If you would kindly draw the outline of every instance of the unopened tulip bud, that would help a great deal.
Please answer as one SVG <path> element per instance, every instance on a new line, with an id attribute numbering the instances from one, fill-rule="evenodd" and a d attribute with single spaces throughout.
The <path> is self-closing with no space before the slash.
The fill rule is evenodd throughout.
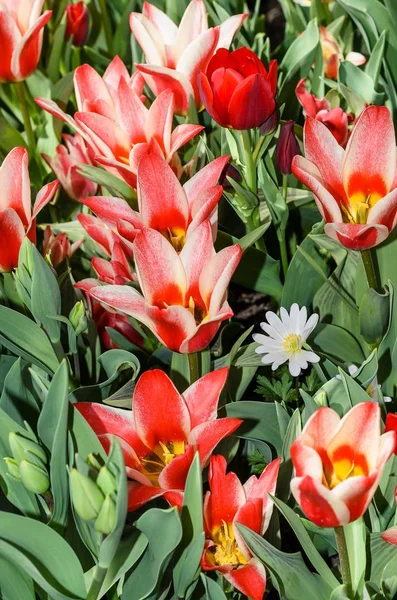
<path id="1" fill-rule="evenodd" d="M 115 504 L 111 498 L 110 495 L 106 495 L 105 499 L 103 503 L 97 518 L 95 522 L 95 529 L 100 532 L 106 535 L 110 534 L 114 530 L 116 526 L 117 521 L 116 508 Z"/>
<path id="2" fill-rule="evenodd" d="M 116 484 L 116 480 L 112 473 L 110 472 L 108 468 L 104 466 L 100 469 L 99 474 L 97 478 L 96 483 L 104 494 L 108 495 L 116 492 L 117 488 Z"/>
<path id="3" fill-rule="evenodd" d="M 78 515 L 84 520 L 91 520 L 97 517 L 104 500 L 104 496 L 94 481 L 88 477 L 78 472 L 76 468 L 70 471 L 70 487 L 73 505 Z"/>
<path id="4" fill-rule="evenodd" d="M 219 185 L 223 186 L 225 189 L 232 190 L 233 188 L 231 184 L 228 180 L 229 177 L 238 183 L 242 182 L 242 177 L 239 171 L 232 165 L 228 163 L 223 169 L 219 178 Z"/>
<path id="5" fill-rule="evenodd" d="M 292 161 L 295 156 L 301 154 L 299 145 L 294 132 L 294 121 L 288 121 L 282 126 L 276 149 L 276 163 L 279 170 L 283 175 L 291 174 L 292 170 Z"/>
<path id="6" fill-rule="evenodd" d="M 102 467 L 102 466 L 94 454 L 90 453 L 87 458 L 87 463 L 96 470 L 99 471 Z"/>
<path id="7" fill-rule="evenodd" d="M 36 494 L 43 494 L 49 490 L 50 483 L 47 471 L 45 468 L 31 463 L 26 460 L 21 460 L 19 467 L 20 477 L 26 489 Z"/>
<path id="8" fill-rule="evenodd" d="M 9 435 L 9 443 L 14 459 L 19 463 L 24 460 L 29 460 L 29 455 L 36 457 L 44 464 L 47 462 L 46 454 L 43 448 L 37 443 L 15 432 L 11 432 Z"/>
<path id="9" fill-rule="evenodd" d="M 260 131 L 261 135 L 266 136 L 270 135 L 275 132 L 278 126 L 279 122 L 279 112 L 277 106 L 276 108 L 268 118 L 264 121 L 260 127 Z"/>
<path id="10" fill-rule="evenodd" d="M 21 479 L 20 474 L 18 463 L 13 459 L 9 457 L 5 457 L 4 460 L 6 464 L 8 471 L 9 474 L 14 478 L 19 480 Z"/>
<path id="11" fill-rule="evenodd" d="M 79 335 L 84 332 L 87 328 L 87 319 L 84 305 L 82 301 L 78 301 L 74 306 L 71 311 L 69 315 L 69 319 L 75 331 L 76 335 Z"/>
<path id="12" fill-rule="evenodd" d="M 80 1 L 75 4 L 70 4 L 66 7 L 67 21 L 65 36 L 67 40 L 71 37 L 73 37 L 73 43 L 75 46 L 80 47 L 84 45 L 88 36 L 89 22 L 89 12 L 84 2 Z"/>

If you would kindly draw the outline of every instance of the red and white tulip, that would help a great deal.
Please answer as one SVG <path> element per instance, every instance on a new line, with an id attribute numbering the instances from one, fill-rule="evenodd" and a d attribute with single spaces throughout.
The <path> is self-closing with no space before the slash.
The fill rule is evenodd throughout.
<path id="1" fill-rule="evenodd" d="M 279 458 L 270 463 L 259 477 L 253 475 L 243 486 L 234 472 L 226 473 L 227 462 L 223 456 L 215 455 L 210 458 L 209 479 L 210 490 L 206 494 L 204 504 L 204 513 L 206 540 L 201 566 L 205 570 L 217 570 L 241 593 L 254 600 L 262 600 L 266 587 L 266 571 L 262 563 L 252 555 L 235 524 L 243 524 L 262 536 L 267 530 L 273 510 L 273 503 L 268 494 L 275 495 L 280 460 Z"/>
<path id="2" fill-rule="evenodd" d="M 144 52 L 147 64 L 136 65 L 151 90 L 157 97 L 164 89 L 172 89 L 175 99 L 175 109 L 178 114 L 186 115 L 191 97 L 198 108 L 201 104 L 200 97 L 197 85 L 198 72 L 205 71 L 212 56 L 218 48 L 229 48 L 234 35 L 248 15 L 244 14 L 236 15 L 229 18 L 220 26 L 208 28 L 207 14 L 205 5 L 203 0 L 191 0 L 178 26 L 163 12 L 148 2 L 144 1 L 142 13 L 132 13 L 130 17 L 130 24 L 132 32 Z"/>
<path id="3" fill-rule="evenodd" d="M 397 224 L 397 158 L 395 134 L 391 115 L 387 107 L 370 106 L 364 110 L 355 125 L 345 151 L 337 142 L 325 125 L 315 119 L 307 117 L 304 128 L 305 158 L 298 156 L 294 158 L 292 167 L 295 177 L 312 191 L 317 205 L 326 222 L 325 233 L 349 249 L 362 250 L 376 246 L 385 240 Z"/>
<path id="4" fill-rule="evenodd" d="M 325 77 L 336 80 L 338 78 L 338 74 L 340 62 L 344 59 L 340 46 L 335 38 L 324 26 L 320 26 L 320 40 L 322 51 L 324 66 L 324 73 Z M 366 59 L 362 54 L 356 52 L 350 52 L 346 55 L 345 60 L 357 66 L 365 65 Z"/>
<path id="5" fill-rule="evenodd" d="M 291 446 L 291 458 L 296 472 L 291 482 L 291 490 L 297 502 L 307 517 L 317 525 L 323 527 L 335 527 L 347 524 L 360 518 L 367 509 L 377 488 L 384 466 L 393 453 L 396 442 L 396 432 L 380 433 L 381 422 L 379 405 L 372 402 L 364 402 L 355 406 L 342 418 L 331 408 L 323 407 L 316 411 L 307 422 L 301 434 Z"/>
<path id="6" fill-rule="evenodd" d="M 71 244 L 65 232 L 58 235 L 54 235 L 49 224 L 44 231 L 43 248 L 43 256 L 48 257 L 53 267 L 56 268 L 67 258 L 71 258 L 72 256 L 82 244 L 83 240 L 78 240 L 72 244 Z"/>
<path id="7" fill-rule="evenodd" d="M 95 431 L 106 450 L 109 448 L 111 436 L 115 436 L 120 442 L 124 455 L 128 478 L 134 480 L 129 483 L 129 510 L 135 510 L 153 498 L 163 496 L 173 505 L 181 506 L 188 472 L 197 450 L 202 467 L 206 465 L 216 445 L 224 438 L 232 434 L 243 421 L 232 418 L 217 419 L 217 407 L 220 394 L 226 382 L 228 368 L 223 368 L 201 377 L 182 394 L 179 393 L 170 379 L 164 372 L 157 369 L 145 372 L 138 380 L 134 392 L 131 411 L 85 402 L 74 404 Z"/>

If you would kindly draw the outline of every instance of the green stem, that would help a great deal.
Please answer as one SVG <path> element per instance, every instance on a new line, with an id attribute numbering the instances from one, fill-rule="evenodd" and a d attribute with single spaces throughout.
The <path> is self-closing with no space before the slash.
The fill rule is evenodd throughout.
<path id="1" fill-rule="evenodd" d="M 100 9 L 101 13 L 104 30 L 106 41 L 108 51 L 110 55 L 113 55 L 113 40 L 112 29 L 108 11 L 107 4 L 106 0 L 99 0 Z"/>
<path id="2" fill-rule="evenodd" d="M 252 155 L 253 161 L 256 163 L 263 144 L 266 138 L 266 136 L 261 135 L 259 138 Z"/>
<path id="3" fill-rule="evenodd" d="M 98 600 L 101 588 L 105 578 L 108 569 L 103 568 L 98 564 L 95 569 L 94 576 L 90 587 L 87 596 L 87 600 Z"/>
<path id="4" fill-rule="evenodd" d="M 190 383 L 191 385 L 196 381 L 199 379 L 200 375 L 199 358 L 199 354 L 197 352 L 193 352 L 188 354 L 189 367 L 190 373 Z"/>
<path id="5" fill-rule="evenodd" d="M 244 160 L 246 171 L 246 182 L 248 186 L 248 189 L 256 195 L 257 193 L 257 182 L 256 165 L 253 154 L 251 146 L 251 137 L 249 129 L 240 131 L 244 153 Z"/>
<path id="6" fill-rule="evenodd" d="M 343 584 L 346 586 L 349 596 L 352 589 L 352 582 L 349 559 L 347 546 L 343 526 L 339 526 L 334 528 L 340 562 L 340 568 Z"/>
<path id="7" fill-rule="evenodd" d="M 35 140 L 34 133 L 32 127 L 27 99 L 28 92 L 24 81 L 21 81 L 14 84 L 15 86 L 21 112 L 25 130 L 27 136 L 28 146 L 31 157 L 35 154 Z"/>
<path id="8" fill-rule="evenodd" d="M 278 233 L 281 261 L 284 279 L 285 280 L 287 273 L 289 265 L 287 250 L 286 241 L 285 230 L 280 226 Z M 287 176 L 283 174 L 282 185 L 282 193 L 285 203 L 287 202 L 288 187 L 287 182 Z"/>
<path id="9" fill-rule="evenodd" d="M 263 252 L 267 253 L 267 249 L 263 237 L 260 237 L 255 243 L 255 247 L 259 250 L 263 251 Z M 251 215 L 251 217 L 247 217 L 246 228 L 248 233 L 255 230 L 257 227 L 254 222 Z"/>
<path id="10" fill-rule="evenodd" d="M 378 289 L 378 284 L 370 249 L 360 251 L 368 283 L 368 287 L 374 289 L 376 292 Z"/>

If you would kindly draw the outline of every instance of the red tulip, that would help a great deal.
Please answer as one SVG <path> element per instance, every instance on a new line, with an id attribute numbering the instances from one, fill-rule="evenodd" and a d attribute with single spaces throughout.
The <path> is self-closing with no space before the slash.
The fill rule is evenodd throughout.
<path id="1" fill-rule="evenodd" d="M 395 414 L 389 413 L 386 418 L 385 427 L 385 432 L 394 431 L 397 433 L 397 414 Z M 397 456 L 397 442 L 394 450 L 394 454 L 396 454 Z"/>
<path id="2" fill-rule="evenodd" d="M 78 173 L 78 169 L 84 164 L 93 165 L 94 163 L 92 150 L 88 147 L 81 135 L 77 133 L 75 136 L 67 134 L 63 135 L 64 144 L 58 145 L 56 149 L 56 156 L 52 158 L 43 153 L 43 157 L 54 172 L 68 196 L 74 200 L 78 201 L 87 196 L 95 194 L 97 190 L 97 184 Z"/>
<path id="3" fill-rule="evenodd" d="M 15 147 L 6 157 L 0 169 L 0 272 L 9 272 L 18 265 L 19 250 L 26 235 L 34 244 L 36 240 L 36 216 L 40 211 L 53 197 L 59 185 L 57 181 L 52 182 L 44 186 L 37 195 L 32 212 L 31 203 L 30 181 L 28 167 L 28 153 L 23 147 Z"/>
<path id="4" fill-rule="evenodd" d="M 84 45 L 87 39 L 89 27 L 89 12 L 84 1 L 80 1 L 75 4 L 68 4 L 65 10 L 67 17 L 67 25 L 65 35 L 66 40 L 73 36 L 73 44 L 78 47 L 80 47 Z"/>
<path id="5" fill-rule="evenodd" d="M 255 600 L 262 600 L 266 586 L 266 571 L 261 562 L 252 555 L 236 527 L 237 523 L 244 525 L 262 536 L 267 530 L 273 510 L 273 503 L 269 496 L 275 494 L 278 472 L 281 459 L 277 459 L 268 465 L 259 478 L 254 475 L 243 486 L 236 475 L 231 472 L 226 474 L 227 463 L 223 456 L 215 455 L 210 458 L 209 479 L 210 491 L 205 495 L 204 512 L 206 541 L 201 563 L 203 570 L 218 570 L 238 590 L 244 595 Z"/>
<path id="6" fill-rule="evenodd" d="M 50 226 L 47 226 L 44 233 L 43 248 L 43 256 L 48 256 L 53 267 L 57 268 L 66 258 L 70 258 L 82 244 L 83 240 L 79 240 L 72 244 L 71 244 L 65 232 L 58 235 L 54 235 Z"/>
<path id="7" fill-rule="evenodd" d="M 78 402 L 75 406 L 95 431 L 107 451 L 110 445 L 109 438 L 113 435 L 119 439 L 123 450 L 128 477 L 134 481 L 129 483 L 129 510 L 135 510 L 153 498 L 163 496 L 173 505 L 181 505 L 187 475 L 196 451 L 198 451 L 202 467 L 206 465 L 214 448 L 223 438 L 232 434 L 243 421 L 232 418 L 217 419 L 217 408 L 220 393 L 226 382 L 228 369 L 224 368 L 205 375 L 192 385 L 181 395 L 165 373 L 157 369 L 145 372 L 139 379 L 135 388 L 132 404 L 132 412 L 92 403 Z"/>
<path id="8" fill-rule="evenodd" d="M 326 98 L 321 99 L 312 94 L 307 91 L 305 83 L 306 79 L 301 79 L 296 88 L 296 95 L 304 110 L 305 115 L 316 119 L 322 122 L 330 131 L 340 145 L 344 147 L 348 141 L 349 133 L 348 125 L 350 116 L 344 112 L 340 107 L 331 108 L 330 104 Z"/>
<path id="9" fill-rule="evenodd" d="M 292 173 L 292 161 L 295 155 L 301 155 L 299 144 L 294 132 L 294 122 L 290 120 L 283 125 L 277 142 L 276 153 L 276 164 L 280 172 L 285 175 Z"/>
<path id="10" fill-rule="evenodd" d="M 44 0 L 0 0 L 0 45 L 2 53 L 0 63 L 0 82 L 14 82 L 23 80 L 30 76 L 36 69 L 40 58 L 43 38 L 43 29 L 50 18 L 53 11 L 46 11 L 40 16 Z"/>
<path id="11" fill-rule="evenodd" d="M 317 120 L 307 117 L 304 129 L 304 141 L 306 157 L 294 157 L 293 174 L 312 191 L 319 210 L 326 221 L 325 233 L 346 247 L 355 250 L 362 250 L 376 246 L 386 239 L 397 223 L 397 159 L 395 133 L 390 112 L 386 107 L 371 106 L 363 111 L 354 128 L 345 151 L 341 148 L 327 128 Z"/>
<path id="12" fill-rule="evenodd" d="M 197 84 L 197 74 L 206 69 L 209 61 L 217 48 L 229 48 L 234 35 L 248 15 L 244 14 L 236 15 L 229 18 L 219 27 L 208 28 L 206 8 L 203 0 L 191 0 L 182 18 L 179 27 L 164 13 L 155 6 L 145 1 L 143 5 L 142 13 L 132 13 L 130 17 L 130 24 L 132 32 L 145 54 L 147 64 L 140 64 L 136 66 L 142 74 L 153 93 L 157 96 L 166 89 L 171 89 L 175 99 L 175 109 L 178 114 L 187 115 L 190 98 L 194 99 L 196 106 L 200 108 L 200 99 Z"/>
<path id="13" fill-rule="evenodd" d="M 213 249 L 211 227 L 207 219 L 189 237 L 179 255 L 163 234 L 151 229 L 144 229 L 138 233 L 134 243 L 134 258 L 137 275 L 143 295 L 131 286 L 112 285 L 108 286 L 99 286 L 90 290 L 91 297 L 109 307 L 135 318 L 147 326 L 165 346 L 174 351 L 188 353 L 204 349 L 211 341 L 219 329 L 221 322 L 231 317 L 233 313 L 226 299 L 227 287 L 242 255 L 242 249 L 237 245 L 225 248 L 216 255 Z"/>
<path id="14" fill-rule="evenodd" d="M 205 72 L 201 72 L 198 77 L 199 88 L 202 101 L 206 109 L 214 120 L 224 127 L 229 127 L 239 130 L 251 129 L 262 125 L 276 112 L 276 104 L 275 99 L 277 88 L 277 60 L 271 60 L 268 72 L 263 64 L 249 48 L 243 47 L 233 52 L 223 49 L 218 50 L 210 62 Z"/>
<path id="15" fill-rule="evenodd" d="M 182 186 L 171 168 L 164 159 L 154 154 L 144 155 L 139 164 L 137 178 L 137 189 L 139 213 L 133 210 L 126 201 L 119 198 L 105 197 L 89 197 L 83 201 L 110 229 L 127 242 L 133 242 L 139 231 L 145 227 L 155 229 L 164 235 L 178 252 L 182 250 L 188 238 L 202 222 L 210 218 L 215 239 L 217 226 L 217 205 L 223 191 L 222 186 L 216 185 L 229 157 L 227 156 L 217 158 L 202 169 Z"/>
<path id="16" fill-rule="evenodd" d="M 88 63 L 79 67 L 75 70 L 74 81 L 78 110 L 73 118 L 65 113 L 52 101 L 45 98 L 37 98 L 36 102 L 47 111 L 66 122 L 81 135 L 92 150 L 96 162 L 102 165 L 112 173 L 116 173 L 130 185 L 136 188 L 136 172 L 143 153 L 147 153 L 149 142 L 152 151 L 163 157 L 173 166 L 180 171 L 180 163 L 177 151 L 204 128 L 200 125 L 180 124 L 172 130 L 174 110 L 174 95 L 169 89 L 158 96 L 148 110 L 142 101 L 143 79 L 138 71 L 130 76 L 120 58 L 115 57 L 102 78 Z"/>
<path id="17" fill-rule="evenodd" d="M 291 446 L 291 457 L 295 470 L 295 476 L 291 482 L 291 490 L 297 502 L 307 517 L 317 525 L 323 527 L 334 527 L 347 524 L 361 517 L 367 509 L 377 488 L 384 466 L 392 454 L 395 447 L 397 434 L 393 431 L 380 435 L 380 409 L 377 403 L 365 402 L 355 406 L 341 419 L 333 409 L 326 407 L 321 408 L 315 412 L 305 425 L 301 435 Z"/>

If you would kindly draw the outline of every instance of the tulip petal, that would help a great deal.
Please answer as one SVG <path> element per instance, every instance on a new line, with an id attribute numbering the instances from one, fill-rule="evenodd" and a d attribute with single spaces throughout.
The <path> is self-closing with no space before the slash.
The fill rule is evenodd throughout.
<path id="1" fill-rule="evenodd" d="M 186 302 L 193 298 L 196 307 L 206 311 L 206 307 L 202 302 L 199 286 L 200 276 L 203 270 L 213 256 L 214 252 L 210 220 L 206 220 L 190 234 L 179 256 L 184 268 L 186 275 Z"/>
<path id="2" fill-rule="evenodd" d="M 363 194 L 365 198 L 370 194 L 377 194 L 381 197 L 385 196 L 390 190 L 394 179 L 396 168 L 396 141 L 391 114 L 387 107 L 370 106 L 363 111 L 356 124 L 351 135 L 346 149 L 343 167 L 343 183 L 347 194 L 350 198 L 355 194 Z"/>
<path id="3" fill-rule="evenodd" d="M 132 90 L 124 79 L 121 79 L 117 90 L 116 99 L 116 109 L 117 121 L 122 124 L 131 145 L 147 141 L 147 137 L 145 134 L 145 124 L 149 116 L 149 112 L 138 95 Z"/>
<path id="4" fill-rule="evenodd" d="M 185 124 L 181 124 L 176 127 L 172 132 L 171 137 L 171 145 L 170 149 L 168 153 L 168 157 L 172 157 L 179 149 L 194 137 L 204 130 L 204 126 L 198 125 Z"/>
<path id="5" fill-rule="evenodd" d="M 144 1 L 142 9 L 142 14 L 151 22 L 161 35 L 165 45 L 168 46 L 174 46 L 178 30 L 178 28 L 173 21 L 169 18 L 167 14 L 162 11 L 154 5 L 146 1 Z"/>
<path id="6" fill-rule="evenodd" d="M 360 53 L 356 52 L 350 52 L 346 55 L 345 60 L 357 66 L 360 66 L 366 63 L 366 57 Z"/>
<path id="7" fill-rule="evenodd" d="M 130 27 L 133 34 L 144 53 L 147 63 L 155 65 L 166 65 L 166 50 L 163 41 L 159 35 L 157 29 L 145 15 L 138 13 L 130 13 Z"/>
<path id="8" fill-rule="evenodd" d="M 191 235 L 205 220 L 210 219 L 211 229 L 214 238 L 216 238 L 217 230 L 217 205 L 223 193 L 223 186 L 215 186 L 207 190 L 200 195 L 191 207 L 191 215 L 193 219 L 190 224 L 187 231 L 187 236 Z M 213 228 L 213 219 L 215 222 L 215 228 Z"/>
<path id="9" fill-rule="evenodd" d="M 377 202 L 373 208 L 369 212 L 367 224 L 378 224 L 386 226 L 390 232 L 395 227 L 397 216 L 397 189 L 394 189 L 382 199 Z"/>
<path id="10" fill-rule="evenodd" d="M 188 220 L 188 202 L 184 191 L 178 179 L 167 162 L 162 158 L 151 154 L 142 158 L 138 168 L 138 183 L 137 188 L 140 213 L 142 220 L 146 226 L 161 232 L 181 230 L 184 234 L 187 228 Z M 155 180 L 156 185 L 152 185 Z"/>
<path id="11" fill-rule="evenodd" d="M 230 582 L 240 592 L 253 600 L 262 600 L 266 589 L 266 571 L 264 566 L 257 558 L 252 558 L 247 564 L 222 574 L 226 580 Z"/>
<path id="12" fill-rule="evenodd" d="M 354 250 L 365 250 L 376 246 L 383 242 L 389 235 L 389 231 L 387 227 L 383 225 L 371 224 L 366 225 L 342 223 L 327 223 L 325 226 L 324 231 L 328 236 L 337 241 L 347 248 Z"/>
<path id="13" fill-rule="evenodd" d="M 140 222 L 139 216 L 133 211 L 125 200 L 116 197 L 98 196 L 91 196 L 80 200 L 85 205 L 101 219 L 107 226 L 112 228 L 116 226 L 119 220 L 123 220 L 134 225 Z"/>
<path id="14" fill-rule="evenodd" d="M 87 113 L 79 112 L 75 114 L 75 119 L 78 124 L 85 133 L 106 157 L 114 157 L 118 160 L 125 158 L 128 159 L 131 146 L 127 136 L 122 129 L 117 126 L 112 120 L 100 114 L 94 113 Z"/>
<path id="15" fill-rule="evenodd" d="M 174 248 L 161 233 L 152 229 L 143 229 L 137 236 L 134 245 L 134 254 L 137 274 L 145 298 L 149 304 L 163 308 L 173 305 L 179 305 L 184 306 L 187 281 L 183 264 Z"/>
<path id="16" fill-rule="evenodd" d="M 146 140 L 156 140 L 165 156 L 166 156 L 170 153 L 171 143 L 171 135 L 174 107 L 174 97 L 171 89 L 166 89 L 154 101 L 149 110 L 145 128 L 145 136 Z"/>
<path id="17" fill-rule="evenodd" d="M 209 483 L 211 492 L 206 496 L 205 511 L 206 524 L 210 532 L 216 527 L 222 525 L 223 522 L 229 523 L 233 522 L 235 515 L 240 507 L 245 503 L 246 499 L 245 493 L 242 485 L 236 474 L 232 472 L 226 473 L 227 463 L 225 458 L 221 455 L 215 455 L 211 457 L 209 472 Z"/>
<path id="18" fill-rule="evenodd" d="M 30 181 L 28 167 L 28 155 L 27 150 L 21 147 L 17 147 L 12 149 L 4 160 L 0 168 L 0 212 L 8 208 L 13 209 L 17 214 L 25 227 L 27 227 L 31 219 L 31 202 Z"/>
<path id="19" fill-rule="evenodd" d="M 292 443 L 290 451 L 295 471 L 295 476 L 298 477 L 309 476 L 316 480 L 321 481 L 323 474 L 323 464 L 319 453 L 314 448 L 309 446 L 307 441 L 305 444 L 300 437 Z M 309 436 L 303 434 L 305 440 L 309 440 Z M 311 439 L 309 443 L 313 443 Z"/>
<path id="20" fill-rule="evenodd" d="M 199 451 L 201 464 L 204 467 L 207 463 L 214 449 L 221 440 L 230 435 L 241 425 L 242 421 L 243 420 L 226 417 L 226 418 L 217 419 L 199 424 L 189 433 L 189 444 L 196 447 Z"/>
<path id="21" fill-rule="evenodd" d="M 357 477 L 350 477 L 335 487 L 333 491 L 334 495 L 344 503 L 350 512 L 349 521 L 353 521 L 361 517 L 367 509 L 370 503 L 376 487 L 378 471 L 376 471 L 368 477 L 355 476 Z"/>
<path id="22" fill-rule="evenodd" d="M 214 96 L 213 91 L 206 75 L 202 71 L 198 75 L 197 83 L 201 101 L 209 115 L 219 124 L 223 127 L 228 127 L 228 115 L 223 111 L 219 112 L 214 105 Z"/>
<path id="23" fill-rule="evenodd" d="M 187 76 L 183 73 L 177 71 L 173 69 L 155 65 L 137 64 L 136 67 L 142 74 L 147 84 L 156 97 L 165 89 L 171 89 L 174 95 L 175 103 L 175 112 L 178 114 L 186 115 L 189 107 L 189 98 L 194 95 L 193 88 Z"/>
<path id="24" fill-rule="evenodd" d="M 184 490 L 190 467 L 193 461 L 195 452 L 193 448 L 188 446 L 185 453 L 175 457 L 162 471 L 159 476 L 158 481 L 159 484 L 162 488 L 170 490 Z"/>
<path id="25" fill-rule="evenodd" d="M 321 407 L 309 418 L 302 432 L 300 439 L 302 443 L 311 447 L 320 454 L 322 454 L 326 451 L 338 428 L 340 423 L 340 418 L 336 411 L 328 407 Z"/>
<path id="26" fill-rule="evenodd" d="M 25 236 L 25 230 L 20 218 L 14 209 L 8 208 L 7 209 L 0 211 L 0 240 L 2 240 L 0 246 L 0 272 L 8 272 L 18 265 L 18 259 L 20 247 Z"/>
<path id="27" fill-rule="evenodd" d="M 40 211 L 53 199 L 59 187 L 59 181 L 55 180 L 56 181 L 51 182 L 43 187 L 38 193 L 34 204 L 33 209 L 31 220 L 35 219 Z"/>
<path id="28" fill-rule="evenodd" d="M 214 52 L 219 39 L 219 30 L 216 28 L 210 28 L 194 39 L 186 48 L 183 52 L 178 61 L 176 68 L 179 72 L 187 77 L 193 89 L 195 102 L 198 104 L 200 99 L 197 84 L 197 77 L 200 72 L 205 72 L 209 62 Z"/>
<path id="29" fill-rule="evenodd" d="M 255 499 L 262 499 L 261 527 L 259 532 L 262 534 L 267 530 L 273 510 L 273 502 L 268 494 L 275 495 L 277 481 L 281 460 L 281 458 L 277 458 L 267 465 L 266 467 L 259 477 L 254 475 L 244 484 L 244 488 L 248 501 Z"/>
<path id="30" fill-rule="evenodd" d="M 384 541 L 390 544 L 397 546 L 397 526 L 394 526 L 383 532 L 381 536 Z"/>
<path id="31" fill-rule="evenodd" d="M 326 188 L 321 178 L 321 174 L 317 167 L 306 158 L 301 156 L 294 156 L 292 163 L 292 171 L 296 178 L 309 188 L 312 192 L 318 208 L 323 218 L 328 222 L 342 223 L 342 215 L 338 204 L 335 198 Z"/>
<path id="32" fill-rule="evenodd" d="M 217 315 L 224 301 L 230 280 L 242 256 L 242 249 L 238 244 L 225 248 L 219 252 L 206 264 L 201 273 L 199 283 L 200 293 L 203 300 L 211 317 Z"/>
<path id="33" fill-rule="evenodd" d="M 170 306 L 165 309 L 160 309 L 156 307 L 149 307 L 148 312 L 152 324 L 148 325 L 161 342 L 169 349 L 178 352 L 186 352 L 183 349 L 185 342 L 195 335 L 197 328 L 194 317 L 188 309 L 181 306 Z"/>
<path id="34" fill-rule="evenodd" d="M 327 488 L 320 482 L 308 476 L 293 478 L 291 481 L 291 491 L 295 499 L 300 506 L 307 517 L 317 525 L 321 527 L 334 527 L 347 524 L 350 520 L 350 512 L 344 503 L 335 496 L 334 492 Z"/>
<path id="35" fill-rule="evenodd" d="M 165 490 L 158 487 L 153 487 L 130 481 L 128 484 L 128 511 L 132 512 L 138 509 L 151 500 L 160 497 L 164 495 Z"/>
<path id="36" fill-rule="evenodd" d="M 252 555 L 243 537 L 236 526 L 237 523 L 245 526 L 259 534 L 261 533 L 262 525 L 262 498 L 256 498 L 251 500 L 247 500 L 246 503 L 239 508 L 233 520 L 233 527 L 235 538 L 239 548 L 247 560 L 249 561 Z"/>
<path id="37" fill-rule="evenodd" d="M 4 81 L 5 82 L 15 81 L 15 75 L 12 70 L 11 65 L 14 51 L 21 37 L 20 32 L 15 20 L 9 12 L 5 11 L 0 11 L 0 38 L 2 41 L 2 57 L 0 63 L 0 82 Z"/>
<path id="38" fill-rule="evenodd" d="M 207 13 L 205 5 L 203 0 L 191 0 L 184 13 L 180 22 L 175 42 L 174 51 L 175 58 L 177 61 L 184 51 L 193 40 L 208 30 Z"/>
<path id="39" fill-rule="evenodd" d="M 88 234 L 96 243 L 100 245 L 104 252 L 110 257 L 113 244 L 113 239 L 111 230 L 99 219 L 91 215 L 81 213 L 76 217 L 80 224 Z"/>
<path id="40" fill-rule="evenodd" d="M 110 285 L 108 286 L 98 286 L 92 288 L 87 292 L 89 296 L 114 309 L 136 318 L 150 327 L 150 319 L 147 314 L 146 303 L 143 297 L 133 288 L 129 286 L 117 285 Z"/>
<path id="41" fill-rule="evenodd" d="M 219 397 L 224 386 L 228 375 L 228 368 L 225 367 L 209 373 L 199 379 L 183 392 L 182 396 L 187 406 L 189 411 L 192 429 L 201 423 L 216 419 Z"/>
<path id="42" fill-rule="evenodd" d="M 248 13 L 242 13 L 244 14 L 234 15 L 225 20 L 219 27 L 219 38 L 218 43 L 216 49 L 222 48 L 226 48 L 228 49 L 233 40 L 234 35 L 240 28 L 242 24 L 248 16 Z"/>
<path id="43" fill-rule="evenodd" d="M 235 89 L 228 105 L 228 111 L 231 126 L 235 129 L 242 130 L 258 127 L 267 120 L 274 111 L 276 107 L 273 91 L 270 82 L 261 74 L 257 73 L 245 78 Z"/>
<path id="44" fill-rule="evenodd" d="M 222 322 L 233 316 L 233 312 L 229 305 L 225 302 L 220 311 L 216 316 L 201 322 L 194 332 L 187 336 L 180 347 L 179 352 L 184 353 L 188 353 L 200 351 L 207 347 L 217 333 Z"/>
<path id="45" fill-rule="evenodd" d="M 125 65 L 120 57 L 116 55 L 106 69 L 103 75 L 103 80 L 107 87 L 113 89 L 109 90 L 112 97 L 113 97 L 113 91 L 117 91 L 122 80 L 128 83 L 133 90 L 140 95 L 141 93 L 141 84 L 143 88 L 143 82 L 135 81 L 136 73 L 130 76 Z"/>
<path id="46" fill-rule="evenodd" d="M 227 155 L 217 158 L 201 169 L 191 178 L 183 186 L 191 208 L 201 194 L 209 188 L 216 186 L 219 182 L 222 172 L 231 157 Z"/>
<path id="47" fill-rule="evenodd" d="M 74 86 L 78 110 L 82 112 L 91 111 L 92 109 L 92 105 L 98 103 L 96 102 L 101 101 L 111 109 L 113 106 L 113 100 L 110 94 L 107 86 L 103 79 L 94 68 L 87 64 L 83 64 L 76 69 L 74 75 Z"/>
<path id="48" fill-rule="evenodd" d="M 24 79 L 31 75 L 36 68 L 40 57 L 43 35 L 43 29 L 51 17 L 53 11 L 46 11 L 39 18 L 30 28 L 19 42 L 13 53 L 11 64 L 11 69 L 17 80 Z"/>

